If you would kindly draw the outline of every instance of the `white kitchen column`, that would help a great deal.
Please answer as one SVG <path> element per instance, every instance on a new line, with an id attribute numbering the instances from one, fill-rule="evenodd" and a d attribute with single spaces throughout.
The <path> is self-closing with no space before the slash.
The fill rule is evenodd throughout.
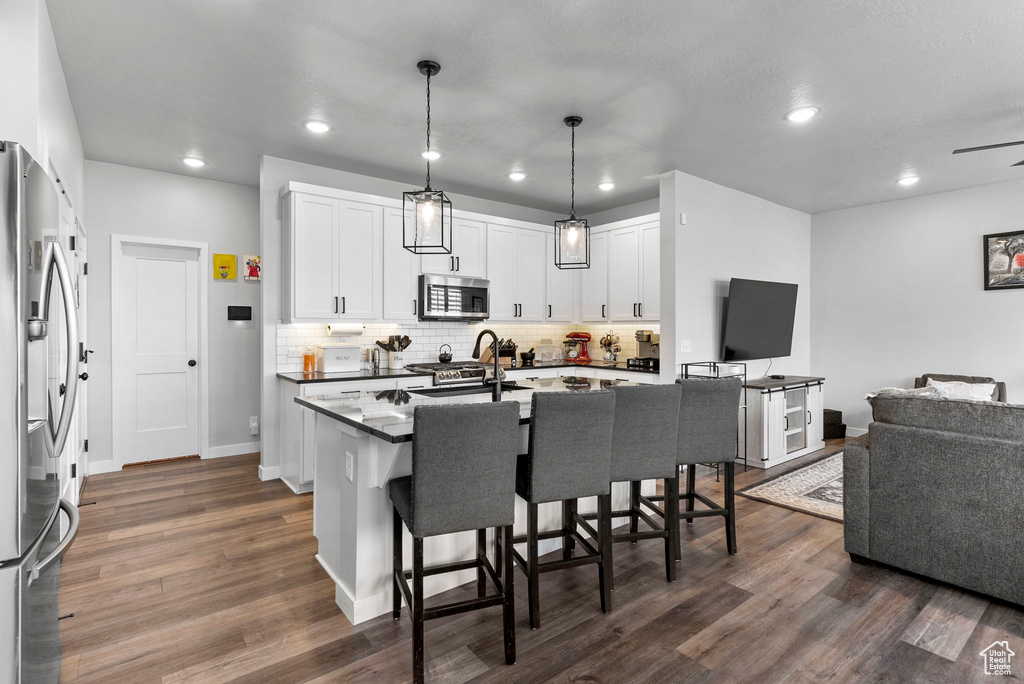
<path id="1" fill-rule="evenodd" d="M 693 358 L 691 354 L 680 354 L 679 343 L 685 318 L 679 306 L 685 299 L 679 295 L 679 289 L 685 281 L 680 271 L 685 261 L 681 252 L 685 242 L 681 234 L 686 228 L 681 219 L 685 212 L 683 193 L 683 174 L 677 170 L 661 174 L 659 182 L 660 232 L 660 336 L 660 383 L 673 383 L 679 372 L 680 363 L 710 360 Z"/>

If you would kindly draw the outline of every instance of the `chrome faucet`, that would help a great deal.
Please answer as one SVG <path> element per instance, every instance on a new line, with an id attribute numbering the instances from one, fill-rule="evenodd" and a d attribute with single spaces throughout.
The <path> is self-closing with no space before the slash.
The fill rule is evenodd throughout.
<path id="1" fill-rule="evenodd" d="M 478 336 L 472 354 L 473 358 L 479 358 L 481 351 L 481 341 L 484 335 L 490 335 L 494 341 L 492 345 L 494 370 L 493 378 L 492 402 L 501 402 L 501 374 L 500 363 L 498 353 L 498 341 L 499 339 L 493 331 L 489 329 L 483 329 Z M 486 373 L 484 381 L 486 383 Z"/>

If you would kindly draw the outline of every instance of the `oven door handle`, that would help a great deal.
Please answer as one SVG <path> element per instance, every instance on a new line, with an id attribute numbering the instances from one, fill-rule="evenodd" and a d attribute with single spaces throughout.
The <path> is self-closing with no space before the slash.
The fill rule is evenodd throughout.
<path id="1" fill-rule="evenodd" d="M 66 534 L 48 556 L 34 565 L 30 571 L 28 581 L 30 585 L 49 569 L 62 557 L 76 537 L 79 528 L 80 518 L 78 508 L 65 499 L 61 499 L 59 503 L 60 508 L 69 516 L 69 528 Z M 59 512 L 52 524 L 59 524 Z"/>

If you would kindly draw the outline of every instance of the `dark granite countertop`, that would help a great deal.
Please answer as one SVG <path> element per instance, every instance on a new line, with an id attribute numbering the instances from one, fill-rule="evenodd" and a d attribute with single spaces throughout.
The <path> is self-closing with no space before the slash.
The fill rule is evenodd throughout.
<path id="1" fill-rule="evenodd" d="M 601 360 L 595 360 L 588 364 L 584 365 L 568 362 L 564 360 L 557 360 L 553 361 L 535 361 L 533 366 L 524 366 L 520 365 L 514 368 L 506 368 L 505 371 L 524 371 L 532 369 L 576 367 L 632 372 L 659 375 L 659 371 L 646 369 L 634 368 L 628 368 L 626 362 L 608 362 Z"/>
<path id="2" fill-rule="evenodd" d="M 343 396 L 334 395 L 330 398 L 298 397 L 293 400 L 300 405 L 368 433 L 385 441 L 395 443 L 411 441 L 414 428 L 413 417 L 415 407 L 491 402 L 490 392 L 477 394 L 442 397 L 432 397 L 405 390 L 393 390 L 375 391 L 354 391 Z M 515 381 L 522 389 L 502 392 L 502 401 L 518 402 L 520 406 L 520 424 L 529 423 L 532 397 L 535 392 L 568 391 L 586 391 L 606 388 L 613 385 L 633 385 L 628 382 L 590 378 L 572 378 L 566 377 Z"/>
<path id="3" fill-rule="evenodd" d="M 430 373 L 401 369 L 381 369 L 377 370 L 363 369 L 362 370 L 349 372 L 278 373 L 277 377 L 287 381 L 299 384 L 367 380 L 407 377 L 429 376 Z"/>
<path id="4" fill-rule="evenodd" d="M 811 385 L 823 382 L 826 378 L 813 376 L 804 376 L 788 375 L 783 379 L 775 379 L 768 377 L 757 378 L 750 380 L 746 383 L 745 387 L 753 389 L 769 390 L 780 389 L 784 387 L 807 385 Z"/>

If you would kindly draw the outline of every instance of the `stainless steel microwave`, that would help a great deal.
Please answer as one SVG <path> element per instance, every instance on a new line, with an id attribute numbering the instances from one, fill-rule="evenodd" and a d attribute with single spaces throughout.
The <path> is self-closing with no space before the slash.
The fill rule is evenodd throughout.
<path id="1" fill-rule="evenodd" d="M 419 275 L 419 320 L 430 321 L 475 321 L 486 320 L 489 316 L 489 281 L 485 279 L 464 278 L 433 275 Z"/>

